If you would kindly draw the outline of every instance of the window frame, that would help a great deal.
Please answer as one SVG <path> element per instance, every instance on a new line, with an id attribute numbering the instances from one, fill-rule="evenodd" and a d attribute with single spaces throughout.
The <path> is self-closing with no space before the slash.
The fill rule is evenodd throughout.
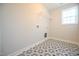
<path id="1" fill-rule="evenodd" d="M 61 20 L 62 24 L 78 24 L 78 16 L 79 16 L 79 13 L 78 13 L 79 11 L 78 11 L 78 6 L 72 6 L 72 7 L 66 8 L 62 10 L 62 15 L 61 18 L 62 20 Z M 70 22 L 70 20 L 69 20 L 69 23 L 68 22 L 65 22 L 65 20 L 64 19 L 65 17 L 63 15 L 64 12 L 67 12 L 69 10 L 70 11 L 71 9 L 76 8 L 76 11 L 75 11 L 76 12 L 76 15 L 74 16 L 76 19 L 75 19 L 75 22 L 73 23 Z M 67 16 L 66 18 L 69 18 L 70 16 Z M 71 17 L 72 17 L 72 16 Z"/>

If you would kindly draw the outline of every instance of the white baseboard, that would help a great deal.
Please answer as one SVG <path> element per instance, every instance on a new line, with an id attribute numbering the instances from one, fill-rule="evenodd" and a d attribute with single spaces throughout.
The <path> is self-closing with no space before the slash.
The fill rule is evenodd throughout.
<path id="1" fill-rule="evenodd" d="M 48 37 L 48 39 L 51 39 L 58 40 L 70 43 L 75 44 L 79 46 L 79 43 L 78 42 L 74 42 L 69 40 L 65 40 L 60 38 L 52 37 Z"/>
<path id="2" fill-rule="evenodd" d="M 25 51 L 41 43 L 49 39 L 46 38 L 42 40 L 37 42 L 38 43 L 36 43 L 32 45 L 19 50 L 15 52 L 8 55 L 9 56 L 16 56 L 23 52 L 24 51 Z"/>

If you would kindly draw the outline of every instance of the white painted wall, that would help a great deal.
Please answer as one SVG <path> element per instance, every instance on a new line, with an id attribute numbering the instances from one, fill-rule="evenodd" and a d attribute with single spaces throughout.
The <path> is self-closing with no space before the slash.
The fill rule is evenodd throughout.
<path id="1" fill-rule="evenodd" d="M 1 54 L 1 26 L 0 28 L 0 56 Z M 0 23 L 0 25 L 1 25 L 1 24 Z"/>
<path id="2" fill-rule="evenodd" d="M 16 51 L 25 47 L 32 45 L 34 43 L 44 39 L 44 33 L 47 32 L 48 32 L 48 22 L 49 22 L 48 18 L 48 14 L 46 10 L 43 6 L 42 4 L 4 4 L 3 7 L 3 43 L 2 41 L 3 45 L 3 49 L 2 47 L 3 51 L 3 55 L 7 55 Z M 36 25 L 39 25 L 39 28 L 36 28 Z"/>
<path id="3" fill-rule="evenodd" d="M 0 17 L 0 56 L 1 54 L 1 15 Z M 1 8 L 1 7 L 0 6 L 0 8 Z"/>
<path id="4" fill-rule="evenodd" d="M 1 55 L 1 27 L 0 27 L 0 55 Z M 0 26 L 1 26 L 1 22 L 0 22 Z M 1 20 L 0 20 L 1 21 Z"/>
<path id="5" fill-rule="evenodd" d="M 1 45 L 2 41 L 2 34 L 1 36 L 2 30 L 1 31 L 2 26 L 1 28 L 2 24 L 2 5 L 0 3 L 0 56 L 2 53 L 1 54 L 2 50 L 1 47 L 2 49 L 2 43 Z"/>
<path id="6" fill-rule="evenodd" d="M 62 17 L 61 13 L 64 7 L 65 8 L 73 6 L 76 6 L 73 4 L 74 5 L 70 5 L 72 4 L 65 6 L 61 8 L 54 9 L 51 13 L 51 19 L 50 24 L 50 28 L 49 33 L 50 31 L 49 37 L 59 38 L 57 39 L 62 40 L 73 42 L 77 42 L 75 43 L 79 44 L 79 21 L 78 24 L 72 25 L 67 25 L 69 24 L 65 25 L 61 24 L 61 17 Z M 78 18 L 78 20 L 79 20 L 79 19 Z"/>
<path id="7" fill-rule="evenodd" d="M 4 4 L 2 5 L 3 9 L 3 18 L 2 16 L 3 20 L 3 33 L 2 37 L 3 35 L 2 46 L 2 53 L 3 55 L 7 55 L 16 51 L 25 47 L 27 47 L 31 45 L 36 42 L 40 41 L 44 39 L 44 33 L 47 32 L 48 32 L 49 36 L 50 37 L 54 37 L 59 38 L 64 40 L 68 40 L 70 41 L 79 43 L 79 24 L 77 25 L 62 25 L 61 22 L 61 10 L 62 10 L 61 8 L 55 9 L 50 12 L 51 18 L 49 21 L 48 17 L 49 18 L 48 12 L 46 10 L 42 4 Z M 36 28 L 36 25 L 39 25 L 39 28 Z M 49 33 L 48 31 L 49 28 Z M 49 22 L 50 20 L 50 23 Z"/>

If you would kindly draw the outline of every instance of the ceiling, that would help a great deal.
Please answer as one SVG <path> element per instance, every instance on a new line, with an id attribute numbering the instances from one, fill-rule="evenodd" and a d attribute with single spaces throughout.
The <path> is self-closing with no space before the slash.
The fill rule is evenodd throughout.
<path id="1" fill-rule="evenodd" d="M 51 11 L 51 9 L 53 9 L 66 5 L 70 3 L 44 3 L 43 5 L 49 10 L 47 11 Z"/>

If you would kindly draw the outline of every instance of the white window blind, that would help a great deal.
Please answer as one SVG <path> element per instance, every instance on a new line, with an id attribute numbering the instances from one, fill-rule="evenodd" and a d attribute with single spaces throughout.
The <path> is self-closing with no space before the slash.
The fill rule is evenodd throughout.
<path id="1" fill-rule="evenodd" d="M 74 7 L 68 8 L 63 10 L 62 13 L 62 24 L 77 24 L 78 22 L 78 7 L 76 6 Z"/>

